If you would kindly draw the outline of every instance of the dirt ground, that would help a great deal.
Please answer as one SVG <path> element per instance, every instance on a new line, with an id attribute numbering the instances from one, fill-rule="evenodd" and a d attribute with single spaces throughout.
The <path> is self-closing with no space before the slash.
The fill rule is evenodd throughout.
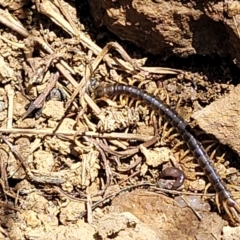
<path id="1" fill-rule="evenodd" d="M 191 117 L 211 104 L 221 100 L 233 91 L 237 85 L 240 71 L 229 57 L 221 58 L 216 55 L 206 56 L 194 55 L 187 58 L 156 56 L 147 53 L 128 42 L 121 40 L 106 29 L 97 27 L 91 15 L 87 1 L 34 1 L 24 0 L 8 4 L 4 1 L 0 1 L 0 127 L 1 190 L 0 201 L 1 220 L 0 239 L 120 239 L 238 239 L 240 229 L 237 223 L 232 221 L 218 202 L 214 191 L 203 172 L 180 137 L 167 121 L 139 101 L 124 96 L 96 99 L 89 90 L 89 82 L 94 79 L 101 83 L 106 82 L 118 82 L 139 87 L 161 99 L 178 112 L 192 127 L 198 139 L 206 149 L 216 168 L 235 200 L 240 203 L 239 186 L 240 181 L 239 166 L 239 157 L 230 147 L 221 144 L 217 138 L 200 129 Z M 173 180 L 159 179 L 161 171 L 170 166 L 180 168 L 184 173 L 186 178 L 183 186 L 177 190 L 170 190 Z M 224 104 L 228 106 L 227 97 Z"/>

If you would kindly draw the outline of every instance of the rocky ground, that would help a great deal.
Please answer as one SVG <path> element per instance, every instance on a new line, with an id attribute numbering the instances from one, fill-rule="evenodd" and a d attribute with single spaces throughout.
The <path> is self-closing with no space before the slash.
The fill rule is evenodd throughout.
<path id="1" fill-rule="evenodd" d="M 0 0 L 0 124 L 1 193 L 0 197 L 1 223 L 0 239 L 177 239 L 239 239 L 239 225 L 230 219 L 215 196 L 215 192 L 181 138 L 166 120 L 142 103 L 125 96 L 96 98 L 89 89 L 89 83 L 94 79 L 101 83 L 122 83 L 138 87 L 160 98 L 179 113 L 191 125 L 198 140 L 202 143 L 235 200 L 240 204 L 239 143 L 239 71 L 238 67 L 239 51 L 238 21 L 240 8 L 238 1 L 203 1 L 148 1 L 51 1 L 47 0 L 35 1 L 22 0 L 9 3 Z M 161 171 L 170 166 L 175 166 L 184 172 L 186 179 L 183 186 L 177 190 L 168 189 L 173 180 L 159 180 Z"/>

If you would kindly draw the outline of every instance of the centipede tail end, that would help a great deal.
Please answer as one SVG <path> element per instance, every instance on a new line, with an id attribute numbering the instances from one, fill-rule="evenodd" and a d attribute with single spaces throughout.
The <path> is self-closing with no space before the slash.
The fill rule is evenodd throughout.
<path id="1" fill-rule="evenodd" d="M 238 203 L 234 200 L 231 198 L 228 199 L 222 202 L 223 206 L 223 207 L 227 214 L 233 223 L 234 222 L 240 223 L 240 207 Z"/>

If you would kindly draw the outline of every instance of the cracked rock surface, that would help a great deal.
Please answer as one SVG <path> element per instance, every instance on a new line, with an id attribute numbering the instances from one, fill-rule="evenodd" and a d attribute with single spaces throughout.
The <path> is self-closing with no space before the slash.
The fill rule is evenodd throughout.
<path id="1" fill-rule="evenodd" d="M 146 51 L 156 54 L 162 54 L 167 57 L 174 54 L 186 57 L 193 54 L 200 54 L 204 55 L 216 53 L 223 57 L 229 53 L 239 66 L 240 55 L 239 32 L 238 27 L 240 20 L 240 1 L 200 1 L 196 0 L 186 1 L 178 1 L 174 0 L 166 1 L 156 0 L 158 1 L 126 0 L 109 1 L 103 0 L 90 0 L 89 3 L 93 17 L 99 26 L 107 26 L 107 28 L 122 39 L 130 41 L 139 46 Z"/>

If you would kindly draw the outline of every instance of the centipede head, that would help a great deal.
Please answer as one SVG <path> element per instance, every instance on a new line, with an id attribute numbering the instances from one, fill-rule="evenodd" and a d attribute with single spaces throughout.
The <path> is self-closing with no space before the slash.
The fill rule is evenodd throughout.
<path id="1" fill-rule="evenodd" d="M 100 85 L 100 83 L 97 79 L 93 78 L 90 78 L 88 82 L 88 84 L 86 88 L 86 92 L 89 94 L 92 94 L 96 88 Z"/>

